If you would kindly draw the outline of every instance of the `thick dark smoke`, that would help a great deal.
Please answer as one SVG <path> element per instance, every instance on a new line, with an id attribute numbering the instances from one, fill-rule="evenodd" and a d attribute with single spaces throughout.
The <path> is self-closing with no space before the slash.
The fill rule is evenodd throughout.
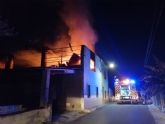
<path id="1" fill-rule="evenodd" d="M 94 30 L 91 25 L 90 14 L 88 10 L 87 0 L 63 0 L 65 4 L 65 6 L 63 7 L 61 15 L 62 15 L 63 19 L 69 28 L 69 34 L 71 37 L 71 44 L 74 45 L 85 45 L 90 48 L 90 49 L 94 51 L 95 44 L 97 40 L 97 37 Z"/>
<path id="2" fill-rule="evenodd" d="M 63 8 L 63 4 L 61 1 L 53 0 L 6 0 L 0 3 L 0 23 L 1 21 L 0 30 L 0 63 L 1 67 L 3 67 L 6 60 L 7 56 L 12 54 L 14 57 L 15 62 L 15 66 L 29 66 L 27 67 L 34 66 L 40 66 L 40 60 L 41 58 L 40 51 L 42 47 L 46 47 L 53 46 L 54 43 L 60 39 L 64 39 L 70 40 L 70 36 L 68 35 L 69 29 L 68 27 L 63 20 L 60 14 L 59 14 L 62 8 Z M 11 34 L 13 33 L 15 35 L 5 35 L 7 34 Z"/>
<path id="3" fill-rule="evenodd" d="M 38 66 L 40 62 L 40 54 L 39 56 L 40 51 L 43 47 L 52 48 L 71 46 L 80 45 L 87 45 L 90 49 L 94 50 L 94 45 L 97 39 L 94 31 L 90 23 L 89 14 L 85 0 L 4 0 L 0 5 L 0 20 L 5 20 L 5 22 L 8 26 L 8 30 L 16 35 L 2 35 L 3 29 L 0 28 L 0 54 L 6 55 L 9 54 L 13 54 L 16 61 L 22 61 L 18 62 L 18 66 L 24 62 L 27 66 L 33 65 Z M 38 64 L 24 60 L 23 53 L 28 59 L 31 56 L 34 56 L 30 58 L 37 58 Z"/>
<path id="4" fill-rule="evenodd" d="M 8 21 L 8 23 L 14 27 L 15 27 L 15 31 L 19 32 L 18 36 L 17 36 L 15 41 L 8 41 L 8 47 L 10 47 L 10 44 L 14 45 L 15 49 L 15 50 L 19 50 L 22 46 L 23 49 L 29 47 L 33 47 L 40 48 L 46 44 L 50 44 L 55 41 L 59 39 L 61 35 L 62 35 L 69 39 L 69 37 L 68 33 L 69 29 L 59 14 L 59 11 L 62 9 L 63 3 L 59 1 L 53 0 L 39 0 L 41 1 L 31 0 L 27 1 L 23 0 L 7 0 L 1 4 L 1 10 L 2 8 L 1 14 L 0 12 L 1 17 Z M 18 43 L 17 41 L 18 37 L 21 41 L 21 43 Z M 6 37 L 10 39 L 12 37 Z M 1 39 L 1 43 L 3 42 Z M 17 47 L 17 45 L 19 46 L 21 47 Z"/>

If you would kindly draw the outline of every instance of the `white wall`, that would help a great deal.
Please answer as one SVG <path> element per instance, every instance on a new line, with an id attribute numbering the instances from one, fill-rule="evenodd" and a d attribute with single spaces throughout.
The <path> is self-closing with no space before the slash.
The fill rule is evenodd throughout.
<path id="1" fill-rule="evenodd" d="M 84 108 L 86 109 L 95 107 L 101 105 L 107 100 L 108 100 L 108 82 L 107 71 L 102 60 L 96 55 L 95 58 L 96 66 L 96 70 L 94 71 L 90 70 L 90 50 L 88 48 L 84 47 L 84 57 L 83 55 L 84 62 L 84 66 L 83 64 L 84 70 Z M 87 92 L 87 85 L 90 85 L 91 89 L 91 97 L 89 98 L 88 99 Z M 102 88 L 103 86 L 105 91 L 106 89 L 107 95 L 107 99 L 103 98 L 103 90 L 102 92 L 103 88 Z M 96 97 L 96 87 L 98 87 L 99 95 L 100 96 Z M 105 75 L 106 73 L 106 80 L 104 77 L 103 69 L 104 70 L 106 71 Z"/>
<path id="2" fill-rule="evenodd" d="M 51 119 L 51 107 L 49 107 L 47 108 L 35 110 L 30 111 L 21 113 L 19 114 L 11 115 L 0 117 L 0 124 L 43 124 L 43 122 L 50 121 Z"/>

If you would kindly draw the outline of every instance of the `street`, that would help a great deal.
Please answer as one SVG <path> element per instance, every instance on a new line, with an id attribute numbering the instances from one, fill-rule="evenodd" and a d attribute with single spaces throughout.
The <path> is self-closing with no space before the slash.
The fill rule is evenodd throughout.
<path id="1" fill-rule="evenodd" d="M 155 124 L 155 122 L 151 114 L 148 109 L 147 105 L 135 105 L 123 104 L 119 105 L 115 104 L 110 104 L 105 106 L 101 108 L 100 108 L 95 111 L 72 122 L 69 124 Z"/>

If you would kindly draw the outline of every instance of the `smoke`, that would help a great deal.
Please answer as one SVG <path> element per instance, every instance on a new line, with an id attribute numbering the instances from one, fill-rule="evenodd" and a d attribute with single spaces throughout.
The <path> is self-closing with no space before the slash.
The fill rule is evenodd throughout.
<path id="1" fill-rule="evenodd" d="M 26 4 L 21 0 L 16 0 L 14 3 L 13 0 L 7 0 L 9 1 L 5 2 L 1 5 L 3 10 L 2 14 L 4 15 L 3 17 L 7 19 L 9 23 L 13 25 L 15 29 L 19 34 L 18 37 L 22 38 L 22 45 L 20 46 L 25 47 L 26 46 L 34 47 L 34 49 L 43 47 L 43 46 L 51 48 L 64 47 L 68 46 L 70 42 L 72 46 L 79 45 L 85 45 L 91 49 L 94 50 L 94 46 L 97 40 L 97 38 L 96 34 L 91 25 L 91 21 L 90 17 L 91 17 L 88 10 L 88 5 L 86 0 L 51 0 L 47 1 L 43 0 L 39 1 L 35 0 L 30 0 L 26 2 Z"/>
<path id="2" fill-rule="evenodd" d="M 61 0 L 63 4 L 63 7 L 60 9 L 59 14 L 62 19 L 61 20 L 63 23 L 64 21 L 63 27 L 59 27 L 61 26 L 59 24 L 56 29 L 58 33 L 58 35 L 53 34 L 58 37 L 50 44 L 50 42 L 46 42 L 46 46 L 50 48 L 59 48 L 69 46 L 70 43 L 72 47 L 73 46 L 86 45 L 87 47 L 93 51 L 94 51 L 95 44 L 97 40 L 97 37 L 95 32 L 91 25 L 91 18 L 90 14 L 88 10 L 87 1 L 85 0 Z M 62 32 L 64 28 L 64 24 L 66 29 L 65 32 Z"/>
<path id="3" fill-rule="evenodd" d="M 90 48 L 90 49 L 94 51 L 95 44 L 97 40 L 97 37 L 95 32 L 91 25 L 90 20 L 90 15 L 88 10 L 87 1 L 85 0 L 63 0 L 64 2 L 64 6 L 61 12 L 61 15 L 64 21 L 69 28 L 69 34 L 71 38 L 71 45 L 75 46 L 78 45 L 85 45 Z"/>
<path id="4" fill-rule="evenodd" d="M 8 0 L 5 5 L 1 5 L 3 9 L 3 17 L 7 19 L 9 23 L 13 25 L 15 29 L 18 34 L 14 41 L 10 37 L 11 41 L 7 36 L 7 40 L 0 40 L 0 41 L 4 42 L 0 44 L 0 53 L 10 53 L 14 54 L 15 66 L 25 66 L 29 67 L 33 66 L 35 67 L 40 66 L 41 48 L 44 47 L 51 49 L 74 46 L 85 45 L 93 51 L 94 51 L 95 44 L 97 40 L 96 34 L 91 25 L 91 21 L 90 16 L 88 9 L 87 0 L 51 0 L 47 1 L 43 0 L 40 1 L 30 0 L 25 4 L 22 0 L 16 0 L 14 3 L 12 0 Z M 32 50 L 26 50 L 30 48 Z M 8 41 L 6 43 L 3 41 Z M 80 54 L 79 52 L 76 54 Z"/>
<path id="5" fill-rule="evenodd" d="M 63 23 L 64 22 L 68 29 L 67 35 L 66 36 L 66 32 L 59 35 L 58 36 L 53 43 L 54 44 L 47 44 L 46 46 L 53 49 L 56 48 L 69 47 L 73 47 L 70 49 L 66 49 L 65 48 L 65 52 L 62 52 L 63 59 L 63 63 L 64 63 L 68 62 L 70 57 L 72 56 L 73 52 L 71 51 L 72 48 L 75 54 L 81 55 L 80 54 L 80 50 L 74 51 L 75 49 L 79 49 L 80 44 L 81 45 L 85 45 L 90 49 L 93 51 L 95 51 L 95 44 L 97 40 L 97 37 L 95 32 L 91 25 L 90 15 L 88 10 L 87 1 L 83 0 L 62 0 L 63 6 L 61 10 L 59 11 L 59 15 L 61 15 L 62 19 Z M 54 64 L 58 61 L 59 57 L 56 56 L 61 56 L 61 55 L 60 51 L 58 55 L 58 53 L 54 53 L 57 55 L 50 54 L 52 53 L 46 55 L 49 58 L 56 58 L 56 60 L 50 59 L 48 60 L 55 63 Z M 49 63 L 49 61 L 47 65 L 49 66 L 54 63 Z M 71 52 L 72 52 L 72 54 L 70 54 Z"/>

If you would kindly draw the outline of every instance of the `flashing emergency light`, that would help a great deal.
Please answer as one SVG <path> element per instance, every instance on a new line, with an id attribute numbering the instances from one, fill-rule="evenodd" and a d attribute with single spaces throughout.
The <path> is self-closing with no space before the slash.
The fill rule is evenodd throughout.
<path id="1" fill-rule="evenodd" d="M 137 83 L 134 81 L 136 80 L 134 80 L 129 81 L 133 84 Z"/>
<path id="2" fill-rule="evenodd" d="M 118 84 L 120 82 L 115 81 L 115 84 Z"/>
<path id="3" fill-rule="evenodd" d="M 125 79 L 124 81 L 123 79 L 123 83 L 127 85 L 131 82 L 130 81 L 129 79 Z"/>
<path id="4" fill-rule="evenodd" d="M 119 79 L 116 78 L 115 80 L 115 84 L 118 84 L 119 83 Z"/>

